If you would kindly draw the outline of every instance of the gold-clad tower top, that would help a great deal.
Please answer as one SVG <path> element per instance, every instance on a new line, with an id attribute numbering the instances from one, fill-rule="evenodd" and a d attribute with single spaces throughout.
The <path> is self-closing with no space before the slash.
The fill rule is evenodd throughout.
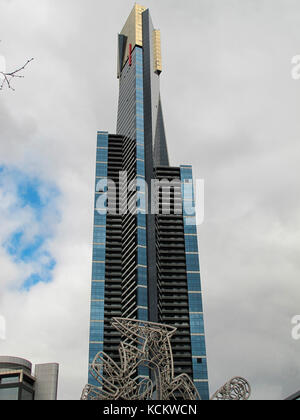
<path id="1" fill-rule="evenodd" d="M 135 4 L 122 30 L 121 34 L 126 36 L 128 38 L 127 45 L 131 44 L 133 48 L 136 45 L 143 47 L 143 42 L 142 19 L 142 14 L 147 8 L 141 5 Z"/>
<path id="2" fill-rule="evenodd" d="M 119 44 L 118 67 L 118 78 L 120 76 L 122 69 L 128 59 L 130 60 L 131 54 L 135 46 L 143 47 L 143 14 L 147 9 L 147 8 L 136 3 L 135 4 L 124 26 L 119 35 Z M 151 38 L 152 52 L 154 71 L 155 73 L 160 74 L 162 70 L 161 49 L 160 31 L 153 29 Z"/>
<path id="3" fill-rule="evenodd" d="M 154 30 L 153 33 L 153 46 L 154 52 L 153 50 L 154 60 L 154 72 L 158 73 L 159 75 L 162 71 L 162 66 L 161 47 L 161 39 L 160 30 Z"/>

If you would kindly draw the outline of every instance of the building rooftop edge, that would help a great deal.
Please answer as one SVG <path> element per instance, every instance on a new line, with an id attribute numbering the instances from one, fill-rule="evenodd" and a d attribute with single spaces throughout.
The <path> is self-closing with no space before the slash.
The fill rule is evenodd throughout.
<path id="1" fill-rule="evenodd" d="M 20 365 L 25 367 L 31 370 L 32 366 L 32 363 L 28 360 L 20 357 L 12 356 L 0 356 L 0 365 L 6 363 Z"/>

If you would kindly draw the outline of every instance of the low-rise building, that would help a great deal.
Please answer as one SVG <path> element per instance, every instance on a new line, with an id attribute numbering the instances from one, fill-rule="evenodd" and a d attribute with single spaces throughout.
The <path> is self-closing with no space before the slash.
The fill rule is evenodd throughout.
<path id="1" fill-rule="evenodd" d="M 34 370 L 31 362 L 22 358 L 6 356 L 0 356 L 0 400 L 56 400 L 57 398 L 58 377 L 59 365 L 56 363 L 36 364 Z"/>

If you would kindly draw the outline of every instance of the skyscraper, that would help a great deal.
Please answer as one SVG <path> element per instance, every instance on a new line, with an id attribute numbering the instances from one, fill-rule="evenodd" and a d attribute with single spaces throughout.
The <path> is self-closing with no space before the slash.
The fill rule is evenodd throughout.
<path id="1" fill-rule="evenodd" d="M 170 167 L 160 93 L 160 75 L 162 71 L 160 31 L 154 28 L 148 9 L 136 4 L 118 37 L 118 54 L 119 102 L 116 134 L 99 131 L 97 141 L 96 175 L 91 302 L 89 359 L 90 364 L 98 351 L 105 351 L 117 364 L 119 360 L 118 348 L 121 338 L 119 334 L 111 325 L 112 317 L 130 318 L 167 324 L 178 328 L 172 341 L 175 374 L 186 373 L 192 378 L 202 398 L 209 399 L 207 367 L 196 224 L 195 217 L 192 166 Z M 97 385 L 90 374 L 88 383 Z M 147 376 L 147 368 L 138 374 Z"/>

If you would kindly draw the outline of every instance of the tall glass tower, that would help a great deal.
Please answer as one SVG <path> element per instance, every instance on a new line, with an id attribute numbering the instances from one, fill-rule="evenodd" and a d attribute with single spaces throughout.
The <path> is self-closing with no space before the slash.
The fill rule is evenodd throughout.
<path id="1" fill-rule="evenodd" d="M 98 351 L 104 351 L 119 364 L 118 348 L 121 338 L 111 325 L 112 317 L 130 318 L 167 324 L 176 327 L 177 331 L 172 341 L 175 375 L 186 373 L 193 379 L 202 399 L 208 399 L 209 395 L 200 274 L 193 188 L 192 166 L 171 167 L 169 161 L 160 93 L 160 75 L 162 71 L 160 32 L 154 28 L 148 9 L 136 4 L 118 37 L 118 54 L 119 102 L 116 134 L 99 131 L 97 141 L 96 175 L 91 302 L 89 358 L 90 364 Z M 98 385 L 90 374 L 88 383 Z M 146 368 L 140 375 L 148 375 Z M 168 190 L 168 201 L 163 200 Z"/>

